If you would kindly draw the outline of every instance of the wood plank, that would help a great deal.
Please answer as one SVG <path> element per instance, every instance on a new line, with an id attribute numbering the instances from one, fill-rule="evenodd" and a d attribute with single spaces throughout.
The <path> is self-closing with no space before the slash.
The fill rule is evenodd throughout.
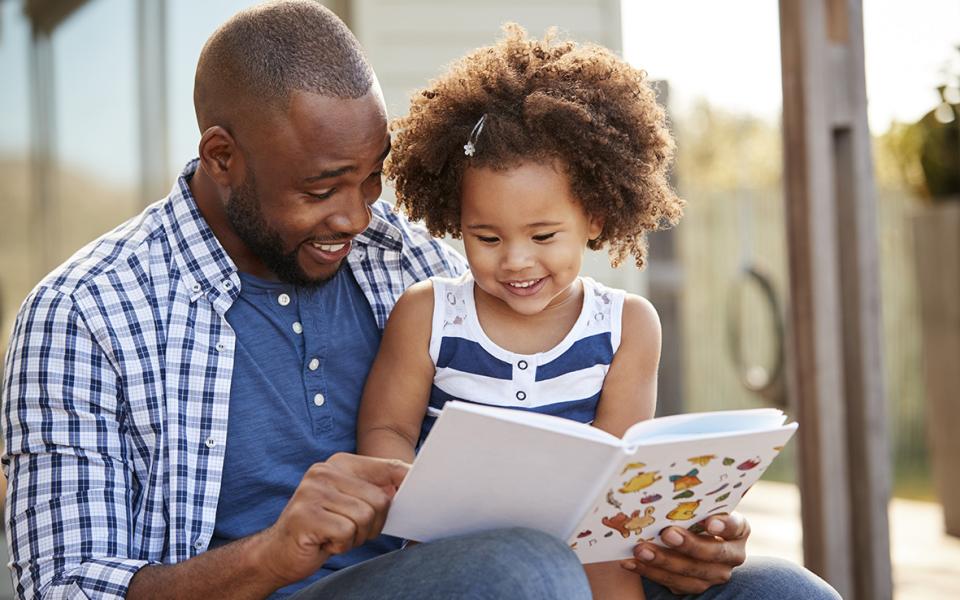
<path id="1" fill-rule="evenodd" d="M 886 509 L 890 492 L 882 382 L 877 235 L 864 80 L 861 0 L 829 0 L 825 3 L 780 0 L 784 116 L 785 178 L 791 295 L 788 344 L 788 390 L 800 423 L 800 478 L 803 500 L 805 564 L 828 581 L 846 598 L 890 598 L 892 594 Z"/>

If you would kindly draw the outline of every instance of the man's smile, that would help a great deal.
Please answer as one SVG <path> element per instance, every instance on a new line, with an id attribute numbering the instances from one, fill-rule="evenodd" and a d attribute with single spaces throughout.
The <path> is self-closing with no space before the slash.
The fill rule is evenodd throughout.
<path id="1" fill-rule="evenodd" d="M 348 239 L 340 242 L 322 242 L 314 241 L 306 243 L 303 246 L 310 257 L 317 262 L 322 263 L 333 263 L 342 259 L 349 253 L 352 246 L 352 239 Z"/>

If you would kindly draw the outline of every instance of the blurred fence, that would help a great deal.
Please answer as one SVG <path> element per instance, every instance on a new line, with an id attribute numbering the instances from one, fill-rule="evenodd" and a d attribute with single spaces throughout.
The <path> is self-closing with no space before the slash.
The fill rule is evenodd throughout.
<path id="1" fill-rule="evenodd" d="M 763 406 L 768 404 L 744 388 L 732 363 L 727 338 L 729 292 L 747 263 L 767 275 L 773 284 L 783 308 L 789 300 L 783 199 L 781 190 L 746 189 L 720 193 L 699 189 L 682 189 L 682 194 L 690 204 L 677 232 L 684 277 L 682 304 L 685 410 L 709 410 Z M 898 495 L 928 499 L 932 494 L 924 432 L 923 393 L 917 299 L 908 216 L 916 200 L 901 194 L 881 190 L 878 197 L 885 381 L 891 451 L 895 477 L 894 490 Z M 746 287 L 742 289 L 741 320 L 741 341 L 746 364 L 767 366 L 773 362 L 775 325 L 759 289 Z M 772 478 L 792 480 L 794 443 L 769 473 Z"/>

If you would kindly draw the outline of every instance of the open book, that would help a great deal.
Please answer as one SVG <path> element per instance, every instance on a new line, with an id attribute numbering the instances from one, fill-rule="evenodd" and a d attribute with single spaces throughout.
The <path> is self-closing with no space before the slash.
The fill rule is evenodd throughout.
<path id="1" fill-rule="evenodd" d="M 702 531 L 701 522 L 710 515 L 731 512 L 751 485 L 757 480 L 796 430 L 797 423 L 785 424 L 786 416 L 777 409 L 737 410 L 670 416 L 637 423 L 620 439 L 588 425 L 547 415 L 455 401 L 448 401 L 394 499 L 383 532 L 417 541 L 430 541 L 464 533 L 514 526 L 536 528 L 567 541 L 584 563 L 630 558 L 633 546 L 642 541 L 660 543 L 659 532 L 670 524 Z"/>

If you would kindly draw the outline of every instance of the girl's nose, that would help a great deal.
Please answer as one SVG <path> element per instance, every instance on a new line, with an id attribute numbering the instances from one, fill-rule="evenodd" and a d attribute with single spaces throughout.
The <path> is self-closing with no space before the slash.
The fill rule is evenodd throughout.
<path id="1" fill-rule="evenodd" d="M 526 244 L 514 244 L 505 248 L 501 263 L 501 267 L 507 271 L 518 272 L 530 267 L 534 264 L 534 259 L 533 254 L 530 249 Z"/>

